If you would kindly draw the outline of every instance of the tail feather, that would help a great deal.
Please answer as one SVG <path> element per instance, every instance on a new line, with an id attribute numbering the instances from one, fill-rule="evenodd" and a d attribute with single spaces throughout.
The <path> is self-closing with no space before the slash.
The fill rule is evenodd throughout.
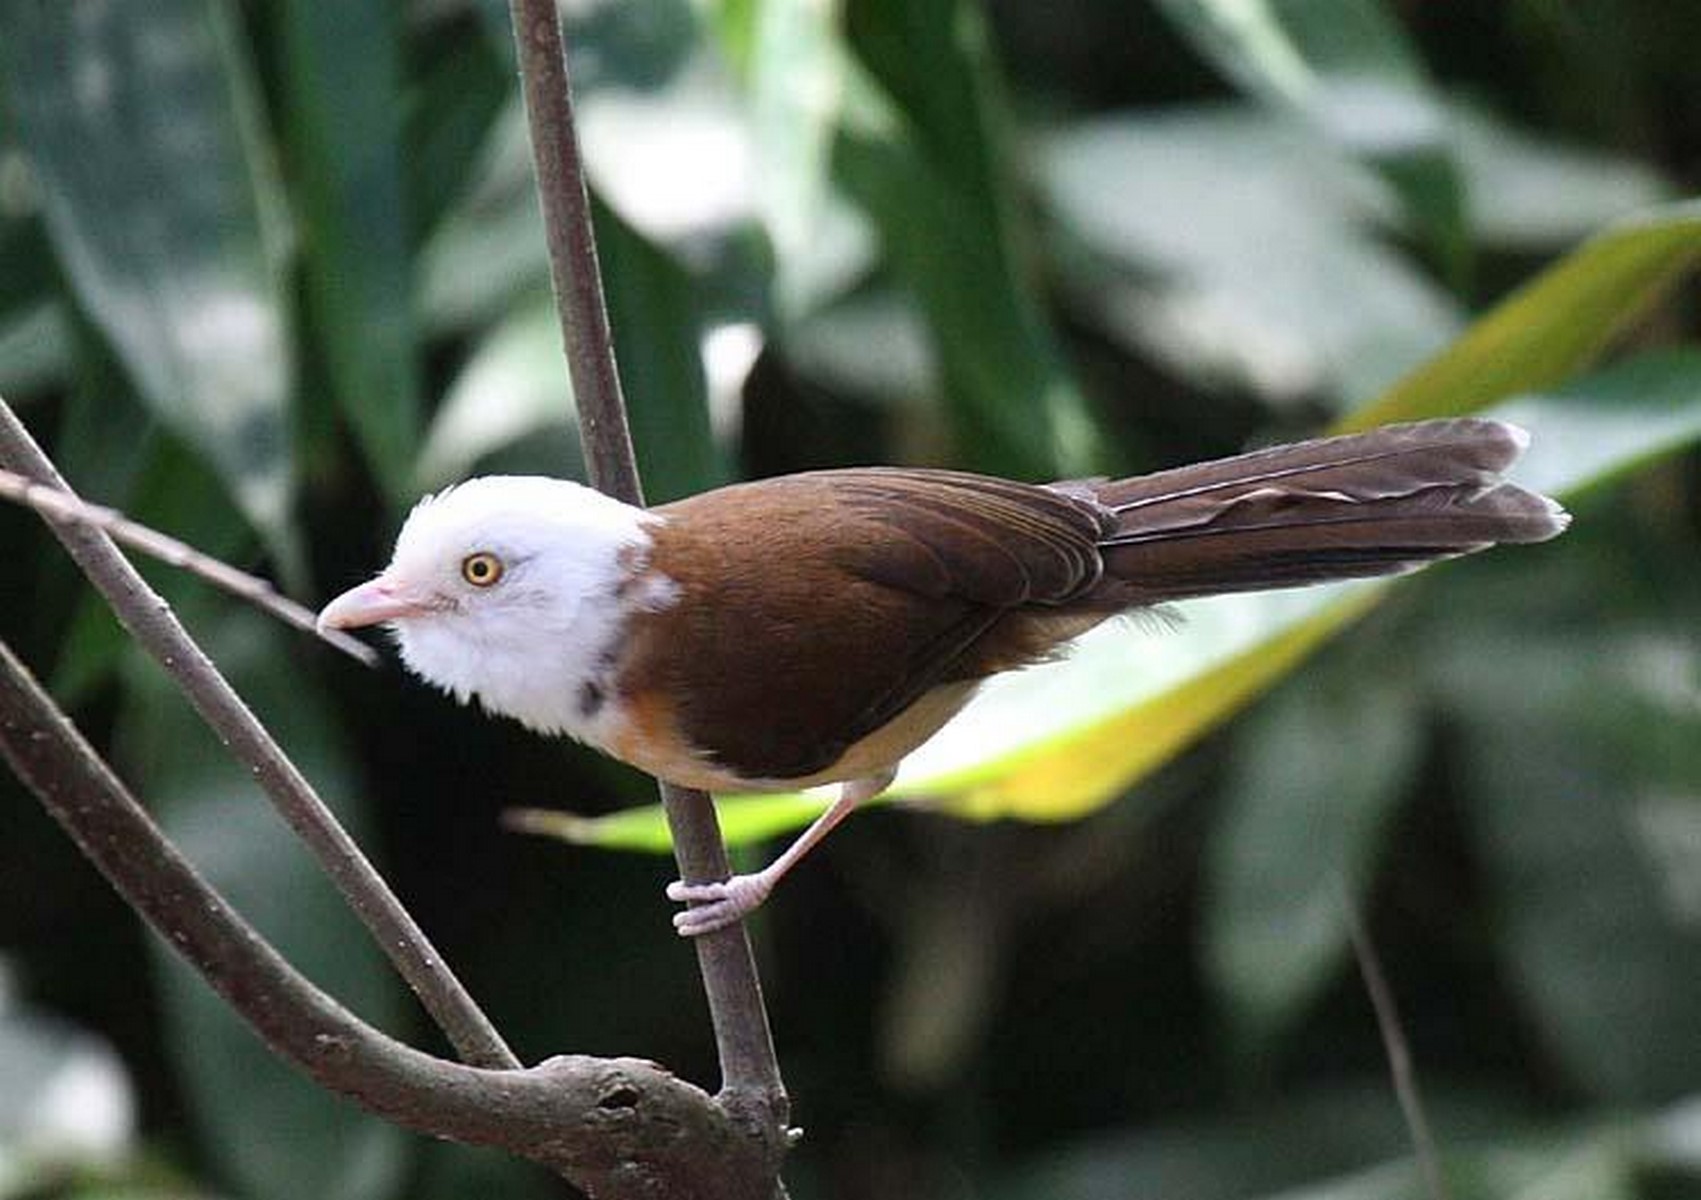
<path id="1" fill-rule="evenodd" d="M 1499 478 L 1528 444 L 1523 430 L 1493 420 L 1461 419 L 1425 422 L 1291 445 L 1133 479 L 1087 484 L 1095 501 L 1115 518 L 1100 542 L 1105 571 L 1098 590 L 1107 602 L 1145 604 L 1205 595 L 1392 574 L 1503 542 L 1534 542 L 1553 537 L 1569 520 L 1557 503 Z"/>

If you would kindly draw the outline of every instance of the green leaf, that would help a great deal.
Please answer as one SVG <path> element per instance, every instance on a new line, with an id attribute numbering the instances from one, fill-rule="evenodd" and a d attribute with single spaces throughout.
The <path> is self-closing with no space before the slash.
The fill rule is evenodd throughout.
<path id="1" fill-rule="evenodd" d="M 691 277 L 666 252 L 650 243 L 606 208 L 598 208 L 599 255 L 605 268 L 610 318 L 640 465 L 652 502 L 710 488 L 726 481 L 731 471 L 711 429 L 701 347 L 702 324 Z M 415 484 L 430 488 L 461 478 L 477 463 L 506 449 L 535 458 L 518 444 L 541 435 L 572 431 L 576 420 L 562 347 L 558 315 L 548 292 L 536 292 L 487 331 L 452 384 L 433 422 L 417 467 Z M 578 454 L 573 447 L 551 447 L 554 474 Z"/>
<path id="2" fill-rule="evenodd" d="M 1119 1200 L 1131 1196 L 1183 1196 L 1195 1200 L 1435 1200 L 1410 1155 L 1409 1138 L 1393 1096 L 1384 1085 L 1374 1088 L 1342 1088 L 1283 1099 L 1279 1106 L 1239 1111 L 1227 1119 L 1174 1123 L 1097 1137 L 997 1181 L 995 1200 L 1044 1200 L 1065 1195 L 1075 1200 Z M 1525 1120 L 1502 1101 L 1444 1092 L 1431 1107 L 1444 1153 L 1441 1164 L 1450 1194 L 1458 1200 L 1636 1200 L 1654 1194 L 1639 1187 L 1641 1129 L 1621 1121 L 1567 1122 L 1532 1132 Z"/>
<path id="3" fill-rule="evenodd" d="M 1424 1200 L 1395 1096 L 1381 1082 L 1283 1096 L 1278 1104 L 1257 1107 L 1237 1106 L 1227 1118 L 1179 1119 L 1095 1136 L 1009 1174 L 991 1194 L 998 1200 L 1127 1200 L 1132 1197 L 1184 1197 L 1188 1200 L 1244 1200 L 1248 1197 L 1279 1194 L 1288 1200 L 1306 1197 L 1365 1200 Z M 1486 1129 L 1498 1132 L 1508 1123 L 1505 1116 L 1473 1098 L 1439 1095 L 1433 1105 L 1434 1118 L 1444 1141 L 1455 1133 L 1482 1138 Z"/>
<path id="4" fill-rule="evenodd" d="M 1075 1200 L 1119 1200 L 1131 1196 L 1181 1196 L 1196 1200 L 1436 1200 L 1409 1153 L 1409 1131 L 1400 1123 L 1396 1099 L 1385 1089 L 1342 1089 L 1284 1100 L 1279 1108 L 1243 1111 L 1226 1120 L 1168 1125 L 1097 1138 L 999 1183 L 996 1200 L 1044 1200 L 1065 1195 Z M 1449 1194 L 1457 1200 L 1640 1200 L 1652 1194 L 1639 1188 L 1638 1130 L 1621 1122 L 1568 1123 L 1533 1133 L 1508 1107 L 1471 1096 L 1442 1096 L 1434 1108 L 1443 1150 L 1441 1165 Z"/>
<path id="5" fill-rule="evenodd" d="M 68 1192 L 54 1200 L 219 1200 L 211 1194 L 197 1189 L 186 1183 L 159 1184 L 150 1182 L 137 1183 L 100 1183 Z"/>
<path id="6" fill-rule="evenodd" d="M 606 269 L 609 318 L 639 466 L 651 503 L 677 498 L 727 482 L 731 472 L 711 427 L 701 345 L 703 326 L 691 277 L 661 248 L 651 243 L 609 209 L 599 210 L 597 224 L 599 255 Z"/>
<path id="7" fill-rule="evenodd" d="M 522 809 L 509 813 L 508 822 L 513 828 L 571 843 L 595 845 L 610 849 L 666 854 L 672 843 L 662 811 L 658 806 L 639 806 L 591 818 L 554 810 Z M 806 825 L 825 810 L 831 798 L 822 794 L 777 794 L 734 797 L 717 803 L 722 834 L 729 846 L 751 844 Z"/>
<path id="8" fill-rule="evenodd" d="M 803 375 L 836 390 L 894 405 L 913 404 L 916 398 L 930 394 L 938 388 L 939 369 L 926 327 L 909 296 L 895 288 L 864 289 L 811 313 L 783 332 L 782 349 L 787 363 Z M 869 353 L 870 346 L 879 346 L 879 353 Z"/>
<path id="9" fill-rule="evenodd" d="M 1374 177 L 1292 120 L 1240 105 L 1212 104 L 1106 115 L 1071 123 L 1045 138 L 1039 158 L 1039 182 L 1058 232 L 1088 251 L 1064 261 L 1070 290 L 1108 335 L 1209 388 L 1249 388 L 1276 402 L 1331 398 L 1341 405 L 1377 392 L 1446 346 L 1463 323 L 1455 302 L 1385 242 L 1384 232 L 1394 215 Z"/>
<path id="10" fill-rule="evenodd" d="M 402 191 L 398 12 L 387 0 L 281 0 L 277 6 L 283 51 L 286 142 L 290 150 L 301 217 L 304 262 L 317 335 L 339 409 L 352 427 L 371 467 L 394 501 L 411 498 L 411 475 L 420 419 L 409 242 L 412 228 Z"/>
<path id="11" fill-rule="evenodd" d="M 1551 492 L 1573 492 L 1610 483 L 1694 442 L 1701 434 L 1701 416 L 1695 404 L 1701 393 L 1701 349 L 1689 347 L 1654 352 L 1614 365 L 1568 383 L 1546 395 L 1519 397 L 1497 407 L 1496 415 L 1539 431 L 1517 467 L 1517 479 L 1530 488 Z"/>
<path id="12" fill-rule="evenodd" d="M 449 209 L 426 242 L 419 264 L 420 307 L 432 332 L 456 332 L 500 319 L 531 294 L 549 287 L 550 278 L 545 239 L 532 171 L 525 113 L 519 97 L 514 97 L 493 123 L 473 185 Z"/>
<path id="13" fill-rule="evenodd" d="M 1463 1153 L 1447 1153 L 1442 1164 L 1449 1196 L 1464 1200 L 1643 1200 L 1646 1194 L 1637 1186 L 1637 1165 L 1630 1141 L 1618 1127 L 1606 1125 L 1580 1130 L 1567 1130 L 1538 1139 L 1521 1139 L 1478 1150 L 1474 1143 Z M 1435 1195 L 1408 1155 L 1351 1174 L 1269 1194 L 1262 1200 L 1435 1200 Z"/>
<path id="14" fill-rule="evenodd" d="M 756 14 L 750 70 L 753 138 L 763 185 L 757 192 L 757 206 L 775 249 L 775 303 L 783 317 L 796 318 L 812 301 L 810 275 L 803 267 L 817 245 L 830 192 L 832 138 L 837 128 L 848 66 L 837 30 L 841 0 L 762 0 Z"/>
<path id="15" fill-rule="evenodd" d="M 473 178 L 492 130 L 514 92 L 511 58 L 500 55 L 487 40 L 463 38 L 458 31 L 409 90 L 404 132 L 404 166 L 412 229 L 411 245 L 415 249 L 434 229 Z"/>
<path id="16" fill-rule="evenodd" d="M 1251 714 L 1239 736 L 1224 788 L 1226 806 L 1208 843 L 1204 951 L 1206 970 L 1227 1004 L 1241 1041 L 1256 1051 L 1289 1024 L 1340 968 L 1350 943 L 1352 911 L 1369 882 L 1390 816 L 1417 767 L 1422 725 L 1408 674 L 1333 655 L 1290 683 Z"/>
<path id="17" fill-rule="evenodd" d="M 14 400 L 55 387 L 71 374 L 72 340 L 62 305 L 45 303 L 0 322 L 0 393 Z"/>
<path id="18" fill-rule="evenodd" d="M 846 123 L 836 155 L 837 178 L 877 226 L 891 270 L 916 294 L 934 337 L 960 453 L 980 468 L 1021 478 L 1090 473 L 1101 466 L 1102 440 L 1095 437 L 1085 404 L 1065 370 L 1028 268 L 1028 232 L 1022 223 L 1015 182 L 1002 169 L 1011 136 L 981 15 L 964 0 L 880 0 L 853 9 L 856 46 L 871 70 L 850 70 L 846 82 Z"/>
<path id="19" fill-rule="evenodd" d="M 1255 96 L 1300 115 L 1339 146 L 1374 166 L 1401 197 L 1409 220 L 1422 231 L 1450 278 L 1461 278 L 1469 255 L 1463 191 L 1453 157 L 1445 107 L 1431 90 L 1417 54 L 1396 18 L 1380 0 L 1164 0 L 1160 8 L 1197 49 Z"/>
<path id="20" fill-rule="evenodd" d="M 833 184 L 834 143 L 845 114 L 850 79 L 855 68 L 841 29 L 844 0 L 721 0 L 705 10 L 743 93 L 753 167 L 761 185 L 755 189 L 754 210 L 766 233 L 769 253 L 761 268 L 765 304 L 760 315 L 774 317 L 774 337 L 791 341 L 799 325 L 864 281 L 875 265 L 874 233 L 867 220 Z"/>
<path id="21" fill-rule="evenodd" d="M 1701 200 L 1650 210 L 1610 227 L 1528 283 L 1474 325 L 1446 351 L 1410 375 L 1377 400 L 1352 414 L 1339 428 L 1347 430 L 1470 411 L 1517 392 L 1550 389 L 1592 361 L 1692 271 L 1701 253 Z"/>
<path id="22" fill-rule="evenodd" d="M 758 38 L 758 25 L 763 15 L 766 0 L 713 0 L 710 4 L 703 6 L 711 31 L 716 38 L 721 52 L 731 68 L 742 77 L 748 77 L 752 72 Z"/>
<path id="23" fill-rule="evenodd" d="M 757 189 L 751 134 L 725 66 L 706 45 L 702 18 L 686 0 L 664 0 L 644 6 L 609 5 L 586 10 L 568 21 L 580 137 L 595 198 L 649 244 L 692 264 L 696 276 L 723 271 L 752 231 Z M 524 297 L 550 281 L 524 111 L 517 95 L 493 124 L 474 185 L 456 202 L 431 238 L 421 268 L 422 306 L 433 329 L 456 329 L 502 316 L 515 297 Z M 618 272 L 607 268 L 604 281 L 612 293 Z M 681 173 L 691 176 L 691 186 L 676 186 Z"/>
<path id="24" fill-rule="evenodd" d="M 273 812 L 247 772 L 225 754 L 183 701 L 149 664 L 137 664 L 121 723 L 121 751 L 170 835 L 212 883 L 302 971 L 365 1019 L 385 1028 L 398 1028 L 402 994 L 383 957 L 309 856 Z M 168 1038 L 206 1150 L 243 1196 L 258 1200 L 379 1200 L 396 1194 L 412 1143 L 399 1128 L 360 1112 L 350 1101 L 332 1095 L 275 1055 L 162 941 L 154 940 Z M 339 801 L 359 791 L 330 716 L 333 708 L 291 661 L 288 637 L 265 617 L 240 609 L 214 619 L 207 604 L 185 616 L 215 659 L 357 836 L 363 823 Z"/>
<path id="25" fill-rule="evenodd" d="M 415 485 L 428 491 L 468 476 L 476 463 L 525 439 L 553 430 L 576 431 L 576 416 L 562 351 L 559 317 L 551 294 L 545 291 L 512 308 L 509 314 L 487 329 L 448 388 L 430 426 L 416 466 Z M 555 473 L 563 473 L 565 460 L 557 463 Z"/>
<path id="26" fill-rule="evenodd" d="M 1641 1186 L 1633 1138 L 1622 1128 L 1609 1123 L 1594 1128 L 1567 1132 L 1528 1144 L 1493 1150 L 1475 1156 L 1465 1164 L 1466 1195 L 1491 1200 L 1511 1197 L 1515 1200 L 1643 1200 L 1649 1194 Z"/>
<path id="27" fill-rule="evenodd" d="M 293 478 L 287 407 L 294 372 L 286 332 L 287 292 L 281 270 L 288 234 L 281 214 L 268 200 L 279 192 L 259 122 L 258 88 L 230 24 L 230 6 L 210 0 L 170 0 L 144 5 L 100 0 L 80 5 L 25 3 L 0 5 L 0 65 L 19 135 L 37 176 L 48 233 L 79 302 L 114 348 L 156 416 L 208 457 L 248 518 L 287 565 L 299 559 L 290 525 Z"/>
<path id="28" fill-rule="evenodd" d="M 1513 250 L 1546 250 L 1571 243 L 1627 215 L 1672 200 L 1672 189 L 1655 170 L 1637 160 L 1589 147 L 1554 141 L 1517 126 L 1473 104 L 1457 103 L 1452 106 L 1452 124 L 1461 170 L 1465 176 L 1473 235 L 1482 242 Z"/>
<path id="29" fill-rule="evenodd" d="M 645 5 L 607 5 L 587 12 L 586 19 L 568 27 L 575 65 L 585 67 L 575 85 L 577 123 L 589 180 L 597 197 L 644 237 L 667 248 L 697 250 L 748 227 L 756 215 L 758 187 L 753 138 L 729 70 L 709 39 L 700 7 L 685 0 L 657 0 Z"/>
<path id="30" fill-rule="evenodd" d="M 59 280 L 53 266 L 50 244 L 46 231 L 39 220 L 0 220 L 0 323 L 8 322 L 57 297 Z"/>
<path id="31" fill-rule="evenodd" d="M 1701 1182 L 1701 1099 L 1693 1097 L 1648 1120 L 1642 1148 L 1644 1159 L 1695 1182 Z"/>
<path id="32" fill-rule="evenodd" d="M 1036 821 L 1069 821 L 1088 814 L 1173 757 L 1297 665 L 1332 634 L 1373 605 L 1386 585 L 1365 583 L 1292 592 L 1218 598 L 1175 606 L 1186 620 L 1175 632 L 1112 622 L 1079 639 L 1070 658 L 1060 663 L 994 678 L 960 719 L 906 761 L 911 771 L 894 786 L 895 795 L 923 799 L 954 815 L 985 820 L 1013 817 Z M 988 759 L 985 746 L 1000 746 L 1000 753 Z"/>
<path id="33" fill-rule="evenodd" d="M 1701 840 L 1701 718 L 1691 697 L 1650 686 L 1642 630 L 1607 627 L 1589 639 L 1506 629 L 1461 640 L 1437 674 L 1456 708 L 1466 777 L 1474 783 L 1466 813 L 1472 821 L 1512 980 L 1551 1052 L 1593 1096 L 1618 1104 L 1674 1099 L 1689 1094 L 1701 1072 L 1701 1036 L 1693 1017 L 1701 1008 L 1701 904 L 1682 855 Z M 1660 644 L 1656 655 L 1677 677 L 1692 677 L 1701 661 L 1701 644 L 1688 632 Z"/>

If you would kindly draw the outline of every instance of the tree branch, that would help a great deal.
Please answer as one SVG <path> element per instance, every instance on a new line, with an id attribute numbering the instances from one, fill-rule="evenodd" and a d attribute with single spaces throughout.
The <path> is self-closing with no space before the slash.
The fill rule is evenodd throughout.
<path id="1" fill-rule="evenodd" d="M 568 68 L 555 0 L 510 0 L 558 311 L 583 439 L 588 476 L 594 486 L 631 504 L 644 503 L 606 315 L 587 188 L 574 125 Z M 716 1038 L 722 1074 L 721 1101 L 767 1143 L 776 1170 L 784 1149 L 789 1112 L 749 938 L 741 924 L 694 940 Z M 705 793 L 662 784 L 661 793 L 682 878 L 691 883 L 725 879 L 731 871 L 713 805 Z"/>
<path id="2" fill-rule="evenodd" d="M 379 656 L 369 647 L 344 631 L 318 629 L 314 612 L 277 592 L 269 581 L 239 570 L 168 535 L 134 521 L 110 507 L 88 503 L 71 494 L 10 471 L 0 470 L 0 496 L 48 514 L 98 528 L 113 540 L 194 575 L 246 601 L 299 630 L 323 640 L 369 667 L 378 666 Z"/>
<path id="3" fill-rule="evenodd" d="M 433 1136 L 502 1148 L 548 1166 L 601 1200 L 767 1200 L 772 1194 L 772 1165 L 741 1127 L 699 1090 L 645 1060 L 556 1057 L 532 1069 L 490 1070 L 442 1061 L 395 1041 L 361 1020 L 299 974 L 198 875 L 8 648 L 0 642 L 0 753 L 126 900 L 279 1052 L 322 1083 L 392 1121 Z"/>
<path id="4" fill-rule="evenodd" d="M 331 879 L 465 1061 L 489 1068 L 516 1068 L 521 1064 L 357 845 L 341 827 L 307 781 L 180 624 L 167 604 L 150 588 L 104 532 L 78 521 L 43 511 L 43 517 L 86 576 L 99 589 L 123 625 L 172 678 L 237 759 L 248 768 L 281 813 L 315 855 Z M 74 494 L 7 404 L 0 400 L 0 465 L 74 498 Z"/>
<path id="5" fill-rule="evenodd" d="M 589 196 L 576 132 L 566 54 L 556 5 L 541 0 L 509 0 L 557 310 L 590 481 L 595 487 L 628 503 L 642 505 L 644 501 L 614 355 L 602 284 Z"/>

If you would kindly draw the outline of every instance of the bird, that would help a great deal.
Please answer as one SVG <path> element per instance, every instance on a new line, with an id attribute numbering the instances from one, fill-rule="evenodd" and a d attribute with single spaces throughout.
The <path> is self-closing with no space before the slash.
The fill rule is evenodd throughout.
<path id="1" fill-rule="evenodd" d="M 655 507 L 636 507 L 569 480 L 530 476 L 478 476 L 422 498 L 402 523 L 388 566 L 328 603 L 316 618 L 321 631 L 387 625 L 408 671 L 449 694 L 548 735 L 567 735 L 672 784 L 723 794 L 840 785 L 831 806 L 764 869 L 719 881 L 668 885 L 680 935 L 703 935 L 743 919 L 845 816 L 893 782 L 899 763 L 956 715 L 988 677 L 1060 656 L 1072 640 L 1107 619 L 1196 597 L 1397 574 L 1501 543 L 1538 543 L 1561 533 L 1570 519 L 1560 504 L 1503 478 L 1530 441 L 1523 429 L 1494 419 L 1452 417 L 1270 447 L 1136 477 L 1033 484 L 942 468 L 875 466 L 817 470 L 728 485 Z"/>

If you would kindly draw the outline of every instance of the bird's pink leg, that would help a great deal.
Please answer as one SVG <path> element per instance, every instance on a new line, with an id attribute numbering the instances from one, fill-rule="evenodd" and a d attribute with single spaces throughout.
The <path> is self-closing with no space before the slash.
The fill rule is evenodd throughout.
<path id="1" fill-rule="evenodd" d="M 666 888 L 668 899 L 690 905 L 672 919 L 680 936 L 693 937 L 718 930 L 743 918 L 763 903 L 780 879 L 860 804 L 884 791 L 894 778 L 895 769 L 878 775 L 844 782 L 837 800 L 763 870 L 750 875 L 734 875 L 724 881 L 695 884 L 675 881 Z"/>

